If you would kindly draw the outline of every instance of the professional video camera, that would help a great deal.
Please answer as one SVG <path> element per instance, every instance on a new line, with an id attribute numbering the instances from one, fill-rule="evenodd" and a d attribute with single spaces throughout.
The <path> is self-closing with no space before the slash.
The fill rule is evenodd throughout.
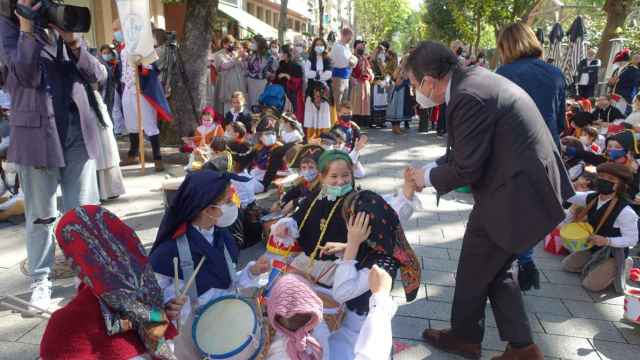
<path id="1" fill-rule="evenodd" d="M 59 0 L 36 0 L 31 7 L 17 4 L 17 0 L 0 0 L 0 15 L 9 18 L 15 18 L 15 11 L 21 16 L 32 21 L 35 25 L 43 28 L 52 23 L 64 31 L 79 33 L 85 33 L 89 31 L 91 23 L 91 16 L 89 8 L 62 4 Z M 40 4 L 36 11 L 32 9 Z"/>

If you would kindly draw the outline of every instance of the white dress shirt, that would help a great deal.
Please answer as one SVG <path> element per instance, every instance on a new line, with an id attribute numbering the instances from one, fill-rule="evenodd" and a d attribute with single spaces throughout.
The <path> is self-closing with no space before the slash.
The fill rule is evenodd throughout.
<path id="1" fill-rule="evenodd" d="M 620 237 L 609 237 L 610 242 L 610 246 L 618 248 L 633 247 L 638 243 L 638 216 L 630 206 L 625 206 L 617 217 L 614 222 L 613 227 L 620 229 L 621 235 Z M 567 200 L 569 203 L 581 206 L 587 206 L 587 196 L 595 192 L 577 192 L 575 195 Z M 574 214 L 569 214 L 561 225 L 571 223 L 574 218 Z M 610 201 L 602 202 L 599 198 L 596 207 L 599 209 Z"/>
<path id="2" fill-rule="evenodd" d="M 333 46 L 330 55 L 332 61 L 333 67 L 338 68 L 346 68 L 350 67 L 349 61 L 352 56 L 351 50 L 350 50 L 349 46 L 346 46 L 340 42 L 336 42 Z"/>

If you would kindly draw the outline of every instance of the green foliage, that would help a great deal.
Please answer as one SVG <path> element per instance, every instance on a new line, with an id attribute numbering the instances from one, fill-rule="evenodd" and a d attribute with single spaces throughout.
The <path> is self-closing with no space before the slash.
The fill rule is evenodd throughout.
<path id="1" fill-rule="evenodd" d="M 371 46 L 376 46 L 380 41 L 387 40 L 391 40 L 393 36 L 403 30 L 407 24 L 410 17 L 411 11 L 408 0 L 355 0 L 355 12 L 357 16 L 358 31 L 368 43 Z"/>

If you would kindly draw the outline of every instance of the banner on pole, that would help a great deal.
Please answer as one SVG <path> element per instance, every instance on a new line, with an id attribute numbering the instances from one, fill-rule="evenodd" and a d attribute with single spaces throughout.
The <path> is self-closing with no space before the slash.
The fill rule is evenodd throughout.
<path id="1" fill-rule="evenodd" d="M 116 0 L 120 22 L 125 41 L 125 46 L 131 59 L 128 59 L 133 63 L 141 63 L 147 66 L 159 59 L 154 48 L 154 40 L 152 32 L 149 7 L 149 0 Z"/>

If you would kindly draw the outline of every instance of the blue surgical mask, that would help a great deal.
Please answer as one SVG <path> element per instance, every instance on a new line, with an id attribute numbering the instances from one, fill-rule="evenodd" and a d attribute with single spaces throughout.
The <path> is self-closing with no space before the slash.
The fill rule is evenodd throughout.
<path id="1" fill-rule="evenodd" d="M 102 59 L 106 62 L 109 62 L 113 60 L 113 55 L 111 54 L 103 54 L 101 55 Z"/>
<path id="2" fill-rule="evenodd" d="M 315 180 L 318 174 L 317 170 L 315 169 L 308 169 L 310 170 L 302 171 L 301 170 L 300 174 L 306 181 L 311 182 Z"/>
<path id="3" fill-rule="evenodd" d="M 612 150 L 608 150 L 609 159 L 612 161 L 615 161 L 625 156 L 626 154 L 626 150 L 622 149 L 610 149 Z"/>
<path id="4" fill-rule="evenodd" d="M 114 39 L 119 43 L 123 43 L 124 41 L 124 37 L 122 31 L 118 31 L 114 32 Z"/>
<path id="5" fill-rule="evenodd" d="M 352 183 L 346 184 L 341 186 L 337 186 L 325 185 L 325 192 L 326 194 L 330 200 L 334 200 L 345 195 L 349 193 L 353 190 Z"/>

